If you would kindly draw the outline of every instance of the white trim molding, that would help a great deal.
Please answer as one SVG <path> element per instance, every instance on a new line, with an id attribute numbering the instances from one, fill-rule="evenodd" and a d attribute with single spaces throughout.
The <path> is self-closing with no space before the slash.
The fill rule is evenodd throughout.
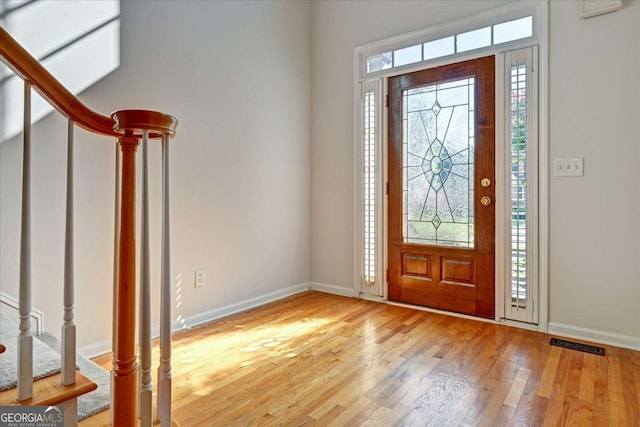
<path id="1" fill-rule="evenodd" d="M 548 334 L 587 341 L 624 348 L 633 350 L 640 351 L 640 337 L 625 335 L 603 331 L 580 327 L 552 321 L 548 323 Z"/>
<path id="2" fill-rule="evenodd" d="M 309 285 L 309 290 L 313 290 L 326 293 L 348 297 L 354 297 L 358 294 L 351 288 L 333 285 L 315 282 L 311 282 Z"/>
<path id="3" fill-rule="evenodd" d="M 78 352 L 88 358 L 92 358 L 104 355 L 111 352 L 112 348 L 111 349 L 112 342 L 111 338 L 108 339 L 92 343 L 78 347 Z"/>
<path id="4" fill-rule="evenodd" d="M 187 329 L 208 323 L 215 320 L 279 300 L 298 293 L 304 292 L 310 289 L 309 282 L 282 289 L 259 296 L 197 314 L 185 317 L 183 322 L 177 318 L 173 321 L 173 332 L 177 331 Z"/>

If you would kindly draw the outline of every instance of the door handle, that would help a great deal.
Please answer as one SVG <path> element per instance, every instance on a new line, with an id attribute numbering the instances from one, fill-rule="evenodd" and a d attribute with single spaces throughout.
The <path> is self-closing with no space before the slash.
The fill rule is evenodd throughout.
<path id="1" fill-rule="evenodd" d="M 491 197 L 487 196 L 483 196 L 480 200 L 480 203 L 484 206 L 489 206 L 492 202 Z"/>

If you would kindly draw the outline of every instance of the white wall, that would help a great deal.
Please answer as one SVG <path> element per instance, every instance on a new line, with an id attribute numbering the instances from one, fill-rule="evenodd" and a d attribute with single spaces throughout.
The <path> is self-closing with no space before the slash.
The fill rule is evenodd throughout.
<path id="1" fill-rule="evenodd" d="M 587 20 L 579 20 L 577 1 L 551 1 L 550 147 L 552 156 L 585 156 L 585 178 L 551 178 L 550 241 L 550 321 L 564 325 L 631 337 L 636 346 L 640 341 L 640 244 L 638 172 L 640 121 L 640 87 L 637 83 L 640 7 L 640 1 L 626 2 L 623 11 Z M 505 3 L 486 1 L 431 1 L 427 2 L 382 1 L 378 2 L 314 2 L 312 8 L 312 211 L 311 280 L 352 289 L 353 265 L 353 51 L 354 46 L 421 29 Z"/>
<path id="2" fill-rule="evenodd" d="M 577 5 L 572 2 L 551 2 L 550 113 L 551 158 L 578 156 L 585 157 L 585 176 L 581 178 L 551 178 L 550 237 L 550 321 L 640 338 L 640 212 L 640 170 L 638 164 L 640 157 L 640 87 L 638 81 L 640 34 L 640 1 L 625 2 L 622 11 L 584 20 L 577 18 Z"/>
<path id="3" fill-rule="evenodd" d="M 155 109 L 173 114 L 180 120 L 177 136 L 172 142 L 172 264 L 176 287 L 176 316 L 188 317 L 309 281 L 310 237 L 310 4 L 305 2 L 206 2 L 165 1 L 159 2 L 121 2 L 121 67 L 79 97 L 94 110 L 105 114 L 121 108 Z M 76 309 L 80 346 L 110 338 L 113 229 L 114 142 L 77 130 L 76 251 L 79 261 L 76 271 L 77 301 Z M 63 200 L 64 178 L 64 119 L 52 116 L 37 125 L 34 131 L 34 205 L 33 304 L 47 313 L 46 329 L 57 331 L 62 313 L 62 259 L 64 212 Z M 2 241 L 0 248 L 1 290 L 17 296 L 19 223 L 20 143 L 15 139 L 0 146 L 0 221 Z M 155 143 L 153 150 L 152 227 L 159 231 L 160 149 Z M 207 269 L 206 286 L 196 289 L 193 285 L 195 268 Z M 159 250 L 151 252 L 155 268 L 153 278 L 157 287 Z M 158 234 L 152 236 L 152 247 L 159 248 L 160 241 Z M 159 300 L 157 288 L 153 300 Z"/>

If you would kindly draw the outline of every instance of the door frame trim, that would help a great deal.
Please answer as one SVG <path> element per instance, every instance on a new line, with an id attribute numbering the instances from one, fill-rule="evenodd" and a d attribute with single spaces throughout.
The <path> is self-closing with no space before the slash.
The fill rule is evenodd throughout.
<path id="1" fill-rule="evenodd" d="M 538 233 L 537 237 L 538 251 L 538 324 L 536 330 L 547 333 L 549 318 L 549 163 L 548 119 L 549 107 L 549 2 L 545 0 L 517 3 L 493 9 L 475 17 L 466 17 L 420 32 L 427 33 L 446 28 L 458 31 L 461 27 L 475 26 L 477 22 L 495 15 L 496 19 L 505 17 L 505 11 L 516 13 L 521 10 L 531 10 L 533 4 L 536 10 L 537 38 L 524 43 L 505 46 L 496 46 L 492 49 L 445 58 L 431 64 L 405 68 L 369 78 L 361 76 L 362 55 L 369 51 L 393 44 L 404 38 L 415 38 L 415 32 L 355 47 L 353 68 L 354 78 L 354 126 L 353 130 L 354 152 L 354 195 L 353 288 L 354 296 L 363 298 L 388 300 L 387 283 L 385 277 L 378 277 L 383 283 L 378 296 L 361 294 L 362 240 L 362 217 L 363 208 L 361 199 L 362 169 L 361 138 L 360 130 L 362 125 L 361 98 L 361 83 L 378 79 L 381 83 L 380 99 L 385 99 L 388 92 L 387 79 L 392 76 L 489 55 L 496 55 L 496 70 L 504 70 L 501 52 L 537 45 L 539 50 L 538 65 L 538 109 L 538 169 L 536 173 L 539 185 L 538 192 Z M 506 267 L 501 243 L 504 239 L 505 216 L 499 208 L 496 213 L 496 321 L 529 329 L 533 325 L 503 320 L 505 283 L 503 271 Z M 388 181 L 387 146 L 388 111 L 382 102 L 380 124 L 383 130 L 380 140 L 382 159 L 378 170 L 383 174 L 378 184 L 382 187 Z M 496 147 L 504 136 L 505 120 L 500 112 L 504 107 L 503 72 L 496 72 Z M 381 219 L 383 231 L 376 245 L 383 251 L 379 259 L 384 273 L 388 265 L 388 205 L 386 197 L 381 197 Z M 503 194 L 505 159 L 501 149 L 496 150 L 496 194 Z"/>

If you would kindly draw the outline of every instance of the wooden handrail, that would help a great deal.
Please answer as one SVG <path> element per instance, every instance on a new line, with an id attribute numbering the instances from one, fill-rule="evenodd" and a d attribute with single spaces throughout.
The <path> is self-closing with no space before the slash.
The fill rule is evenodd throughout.
<path id="1" fill-rule="evenodd" d="M 54 77 L 5 30 L 0 26 L 0 55 L 7 66 L 23 79 L 31 83 L 32 87 L 46 99 L 63 114 L 70 118 L 79 126 L 92 132 L 107 135 L 118 135 L 114 129 L 114 122 L 110 117 L 101 115 L 91 110 L 83 104 Z"/>
<path id="2" fill-rule="evenodd" d="M 124 135 L 127 130 L 134 131 L 135 135 L 141 136 L 143 130 L 150 130 L 149 137 L 155 139 L 165 135 L 174 136 L 177 119 L 171 115 L 147 110 L 122 110 L 113 113 L 111 117 L 98 114 L 87 107 L 70 92 L 54 77 L 4 29 L 0 26 L 0 59 L 19 76 L 26 81 L 54 107 L 69 118 L 77 125 L 91 132 L 105 135 L 118 136 Z"/>

